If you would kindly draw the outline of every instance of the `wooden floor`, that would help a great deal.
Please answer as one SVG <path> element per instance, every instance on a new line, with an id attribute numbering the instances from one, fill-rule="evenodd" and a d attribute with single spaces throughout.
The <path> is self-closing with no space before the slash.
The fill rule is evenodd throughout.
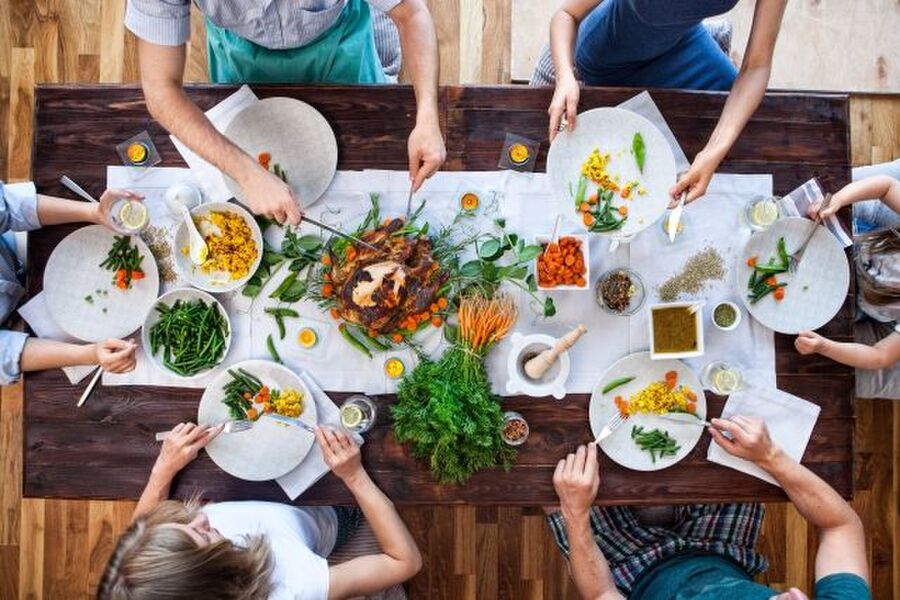
<path id="1" fill-rule="evenodd" d="M 0 173 L 10 182 L 29 178 L 33 87 L 40 82 L 115 82 L 136 80 L 135 44 L 122 27 L 124 0 L 15 0 L 0 2 Z M 90 597 L 118 532 L 126 525 L 134 505 L 130 502 L 87 502 L 21 498 L 23 389 L 20 384 L 0 391 L 0 600 L 19 598 L 75 599 Z M 424 553 L 426 568 L 410 585 L 410 598 L 527 599 L 575 597 L 562 560 L 551 542 L 540 509 L 441 507 L 402 510 Z M 898 494 L 900 483 L 900 403 L 859 399 L 856 437 L 856 506 L 867 527 L 875 598 L 900 598 L 900 524 Z M 442 82 L 507 82 L 510 77 L 510 0 L 431 0 L 441 46 Z M 794 585 L 810 589 L 816 539 L 803 520 L 789 505 L 770 505 L 765 523 L 763 547 L 773 564 L 765 579 L 777 586 Z M 900 97 L 855 97 L 852 104 L 854 165 L 900 158 Z M 196 18 L 187 79 L 198 82 L 205 79 L 202 31 Z"/>

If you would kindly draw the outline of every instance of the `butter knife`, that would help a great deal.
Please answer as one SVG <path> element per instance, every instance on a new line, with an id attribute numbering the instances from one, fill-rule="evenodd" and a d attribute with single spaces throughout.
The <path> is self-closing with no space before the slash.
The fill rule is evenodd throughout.
<path id="1" fill-rule="evenodd" d="M 299 427 L 315 435 L 316 431 L 316 428 L 309 425 L 301 420 L 273 413 L 267 413 L 262 416 L 290 426 Z"/>
<path id="2" fill-rule="evenodd" d="M 674 242 L 678 231 L 678 227 L 683 212 L 687 194 L 686 189 L 680 196 L 678 204 L 674 207 L 669 216 L 667 224 L 667 231 L 670 243 Z"/>

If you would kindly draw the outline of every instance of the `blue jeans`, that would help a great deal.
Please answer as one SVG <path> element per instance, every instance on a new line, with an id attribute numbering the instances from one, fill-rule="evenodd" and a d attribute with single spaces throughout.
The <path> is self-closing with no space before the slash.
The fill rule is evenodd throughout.
<path id="1" fill-rule="evenodd" d="M 604 0 L 582 22 L 578 31 L 575 55 L 576 67 L 587 85 L 673 88 L 703 90 L 729 90 L 738 74 L 736 69 L 701 23 L 704 18 L 727 12 L 738 0 Z"/>

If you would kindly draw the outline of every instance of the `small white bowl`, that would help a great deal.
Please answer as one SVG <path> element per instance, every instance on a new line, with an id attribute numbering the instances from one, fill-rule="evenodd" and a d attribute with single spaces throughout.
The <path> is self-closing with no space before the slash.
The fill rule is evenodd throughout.
<path id="1" fill-rule="evenodd" d="M 543 334 L 535 334 L 523 335 L 515 331 L 510 337 L 511 346 L 507 360 L 508 377 L 506 384 L 507 393 L 511 395 L 521 394 L 536 397 L 552 396 L 558 399 L 563 399 L 566 394 L 566 383 L 570 370 L 570 358 L 567 350 L 563 352 L 540 380 L 531 379 L 524 371 L 525 362 L 543 351 L 552 347 L 558 341 L 555 337 Z"/>
<path id="2" fill-rule="evenodd" d="M 716 304 L 711 313 L 711 320 L 716 328 L 722 331 L 732 331 L 738 327 L 742 320 L 742 312 L 738 305 L 729 301 L 723 301 Z M 729 327 L 724 327 L 718 324 L 715 319 L 715 312 L 718 307 L 724 305 L 731 306 L 735 313 L 735 321 Z"/>
<path id="3" fill-rule="evenodd" d="M 652 360 L 688 358 L 701 356 L 705 353 L 704 337 L 703 308 L 704 302 L 700 301 L 687 301 L 683 302 L 663 303 L 650 305 L 650 318 L 648 319 L 650 343 L 650 357 Z M 670 308 L 689 307 L 700 303 L 700 308 L 694 313 L 697 341 L 697 348 L 691 351 L 668 353 L 656 352 L 653 326 L 654 312 L 659 309 Z"/>
<path id="4" fill-rule="evenodd" d="M 141 334 L 142 343 L 145 353 L 150 359 L 153 365 L 164 374 L 186 381 L 196 379 L 205 375 L 223 363 L 229 354 L 233 333 L 232 323 L 222 304 L 210 294 L 193 288 L 177 288 L 162 295 L 152 305 L 145 318 Z M 172 371 L 164 365 L 160 358 L 151 352 L 150 336 L 150 329 L 155 325 L 159 318 L 159 314 L 156 310 L 157 305 L 164 304 L 171 307 L 177 300 L 186 301 L 202 300 L 207 303 L 212 303 L 216 306 L 228 325 L 228 330 L 225 340 L 224 351 L 219 361 L 214 365 L 193 375 L 186 377 Z"/>
<path id="5" fill-rule="evenodd" d="M 542 286 L 539 282 L 538 271 L 538 257 L 534 259 L 533 263 L 534 269 L 534 274 L 538 290 L 547 292 L 558 291 L 582 291 L 591 289 L 590 270 L 590 251 L 589 236 L 584 234 L 564 234 L 560 233 L 558 239 L 569 238 L 575 238 L 580 242 L 585 268 L 584 278 L 585 280 L 585 286 L 581 287 L 574 285 L 560 285 L 549 287 Z M 552 237 L 549 235 L 539 235 L 535 237 L 535 243 L 542 247 L 550 243 Z"/>
<path id="6" fill-rule="evenodd" d="M 234 203 L 228 202 L 203 203 L 189 211 L 193 217 L 201 217 L 213 212 L 229 212 L 239 215 L 247 223 L 257 250 L 256 258 L 245 276 L 238 279 L 223 279 L 223 273 L 211 274 L 203 272 L 199 266 L 193 264 L 188 256 L 183 253 L 181 249 L 189 244 L 187 230 L 183 221 L 179 222 L 174 239 L 173 255 L 176 266 L 181 276 L 193 286 L 212 293 L 222 293 L 234 290 L 244 285 L 255 272 L 261 262 L 263 251 L 263 236 L 258 224 L 252 215 L 244 208 Z"/>

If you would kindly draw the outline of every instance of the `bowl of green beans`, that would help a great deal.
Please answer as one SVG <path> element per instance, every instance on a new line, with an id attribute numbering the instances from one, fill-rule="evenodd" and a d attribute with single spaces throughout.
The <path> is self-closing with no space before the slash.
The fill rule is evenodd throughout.
<path id="1" fill-rule="evenodd" d="M 147 314 L 142 331 L 143 348 L 153 364 L 165 374 L 184 379 L 194 379 L 204 375 L 226 360 L 230 346 L 232 331 L 228 315 L 221 303 L 208 293 L 192 288 L 179 288 L 166 293 L 159 297 Z"/>

